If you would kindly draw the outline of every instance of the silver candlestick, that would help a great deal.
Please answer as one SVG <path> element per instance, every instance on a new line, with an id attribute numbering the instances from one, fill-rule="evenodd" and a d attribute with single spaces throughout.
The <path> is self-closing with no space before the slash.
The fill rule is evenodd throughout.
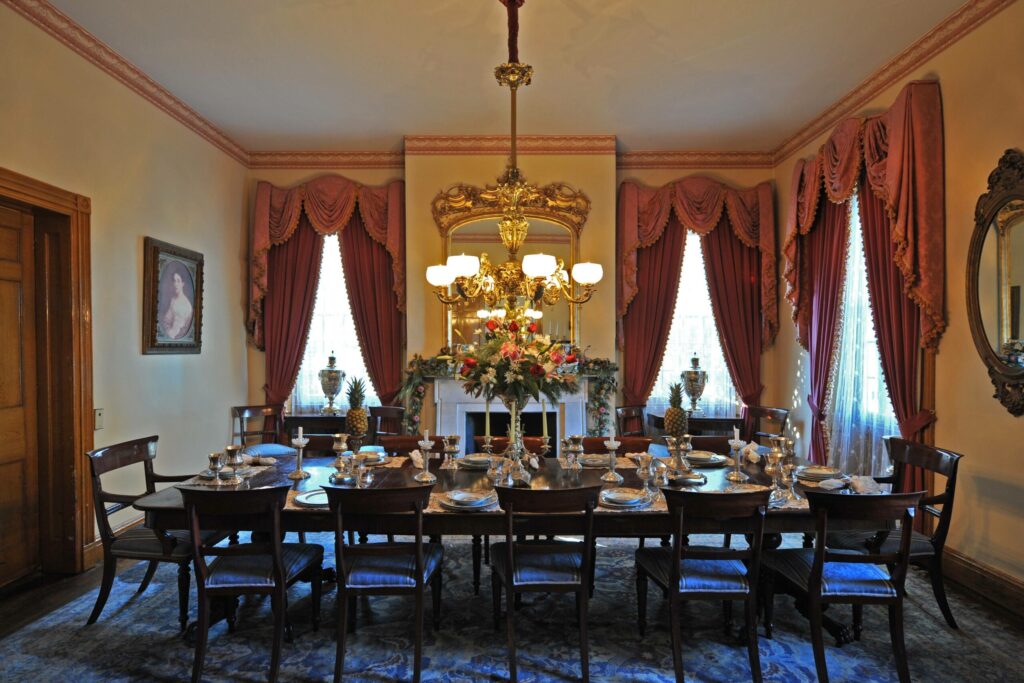
<path id="1" fill-rule="evenodd" d="M 288 474 L 288 478 L 294 480 L 302 480 L 310 477 L 311 475 L 303 470 L 303 460 L 304 448 L 309 442 L 309 438 L 293 438 L 291 444 L 297 449 L 296 469 Z"/>
<path id="2" fill-rule="evenodd" d="M 618 474 L 615 470 L 617 459 L 616 452 L 621 443 L 613 438 L 603 442 L 608 452 L 609 462 L 608 471 L 601 476 L 601 480 L 610 483 L 622 483 L 623 479 L 622 475 Z"/>
<path id="3" fill-rule="evenodd" d="M 437 478 L 434 474 L 429 471 L 429 464 L 433 442 L 429 439 L 425 438 L 417 442 L 420 449 L 422 464 L 421 471 L 412 478 L 420 483 L 431 483 L 436 482 Z"/>
<path id="4" fill-rule="evenodd" d="M 732 456 L 734 460 L 734 470 L 728 473 L 725 478 L 730 481 L 737 482 L 744 482 L 749 479 L 748 475 L 741 471 L 742 454 L 741 449 L 746 445 L 744 441 L 740 440 L 730 439 L 728 442 L 730 447 Z"/>

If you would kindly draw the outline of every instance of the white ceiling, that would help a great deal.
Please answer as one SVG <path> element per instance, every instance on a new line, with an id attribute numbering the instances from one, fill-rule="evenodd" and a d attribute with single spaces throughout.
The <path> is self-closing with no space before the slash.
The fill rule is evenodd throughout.
<path id="1" fill-rule="evenodd" d="M 398 150 L 405 134 L 498 134 L 508 129 L 508 94 L 493 80 L 493 67 L 507 58 L 504 9 L 497 0 L 50 0 L 55 5 L 249 150 Z M 770 150 L 959 7 L 964 0 L 540 0 L 528 0 L 521 11 L 520 58 L 536 68 L 534 81 L 520 96 L 520 132 L 526 134 L 616 134 L 621 151 L 664 149 L 732 151 Z"/>

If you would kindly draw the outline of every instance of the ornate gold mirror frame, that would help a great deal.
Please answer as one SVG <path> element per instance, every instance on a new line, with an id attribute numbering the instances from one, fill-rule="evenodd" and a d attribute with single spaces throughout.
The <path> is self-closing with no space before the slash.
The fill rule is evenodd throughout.
<path id="1" fill-rule="evenodd" d="M 496 186 L 482 187 L 460 183 L 439 192 L 431 202 L 432 215 L 443 239 L 442 264 L 451 252 L 453 232 L 466 224 L 487 219 L 500 219 L 503 215 L 503 206 Z M 565 183 L 558 182 L 539 187 L 536 195 L 524 198 L 518 204 L 519 209 L 526 219 L 544 220 L 564 227 L 569 232 L 571 263 L 565 265 L 568 270 L 579 261 L 579 239 L 591 208 L 591 200 L 582 192 Z M 578 339 L 578 304 L 567 303 L 570 313 L 570 341 L 576 343 Z M 444 323 L 448 347 L 453 344 L 452 314 L 449 306 L 444 306 Z M 496 244 L 500 245 L 496 234 Z"/>

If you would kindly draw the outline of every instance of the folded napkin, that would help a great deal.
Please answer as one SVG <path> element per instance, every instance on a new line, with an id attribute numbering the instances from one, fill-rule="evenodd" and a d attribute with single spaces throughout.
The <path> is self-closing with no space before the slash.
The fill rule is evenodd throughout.
<path id="1" fill-rule="evenodd" d="M 856 476 L 851 476 L 851 480 L 850 484 L 855 493 L 862 494 L 876 494 L 882 492 L 881 485 L 870 476 Z"/>
<path id="2" fill-rule="evenodd" d="M 421 469 L 423 468 L 423 456 L 419 449 L 410 452 L 409 457 L 412 462 L 414 467 Z"/>
<path id="3" fill-rule="evenodd" d="M 761 458 L 759 451 L 759 445 L 755 442 L 749 442 L 742 450 L 743 457 L 749 462 L 755 464 L 759 462 Z"/>
<path id="4" fill-rule="evenodd" d="M 539 469 L 539 462 L 537 456 L 531 456 L 529 459 L 529 466 L 533 469 Z"/>
<path id="5" fill-rule="evenodd" d="M 835 490 L 840 489 L 847 484 L 842 480 L 832 478 L 834 479 L 826 479 L 818 482 L 818 488 L 826 490 Z"/>
<path id="6" fill-rule="evenodd" d="M 272 457 L 266 457 L 243 455 L 243 464 L 250 466 L 256 465 L 265 466 L 272 466 L 276 464 L 277 460 Z"/>

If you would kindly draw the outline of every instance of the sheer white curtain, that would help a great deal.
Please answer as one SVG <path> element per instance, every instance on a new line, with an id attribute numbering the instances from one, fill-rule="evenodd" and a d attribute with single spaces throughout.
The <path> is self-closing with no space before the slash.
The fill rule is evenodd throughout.
<path id="1" fill-rule="evenodd" d="M 700 359 L 701 367 L 708 372 L 707 386 L 698 405 L 706 416 L 735 416 L 738 410 L 738 399 L 723 356 L 720 340 L 716 329 L 706 277 L 704 260 L 699 237 L 695 232 L 688 231 L 673 320 L 661 367 L 647 404 L 649 410 L 660 410 L 668 406 L 670 384 L 681 382 L 680 374 L 691 366 L 690 359 L 696 353 Z M 689 407 L 689 400 L 684 393 L 684 408 Z"/>
<path id="2" fill-rule="evenodd" d="M 335 401 L 335 405 L 344 408 L 348 407 L 346 391 L 348 380 L 359 376 L 365 380 L 367 395 L 367 405 L 381 405 L 367 372 L 355 330 L 345 282 L 338 235 L 331 235 L 324 238 L 317 296 L 303 359 L 291 398 L 291 408 L 294 413 L 318 412 L 326 403 L 317 373 L 328 364 L 328 357 L 333 350 L 338 365 L 346 374 L 346 385 Z"/>
<path id="3" fill-rule="evenodd" d="M 889 435 L 899 435 L 899 429 L 885 383 L 876 339 L 868 292 L 862 230 L 856 196 L 852 200 L 850 235 L 848 248 L 837 353 L 835 358 L 826 419 L 829 438 L 829 464 L 849 473 L 875 475 L 884 474 L 890 466 L 882 438 Z"/>

